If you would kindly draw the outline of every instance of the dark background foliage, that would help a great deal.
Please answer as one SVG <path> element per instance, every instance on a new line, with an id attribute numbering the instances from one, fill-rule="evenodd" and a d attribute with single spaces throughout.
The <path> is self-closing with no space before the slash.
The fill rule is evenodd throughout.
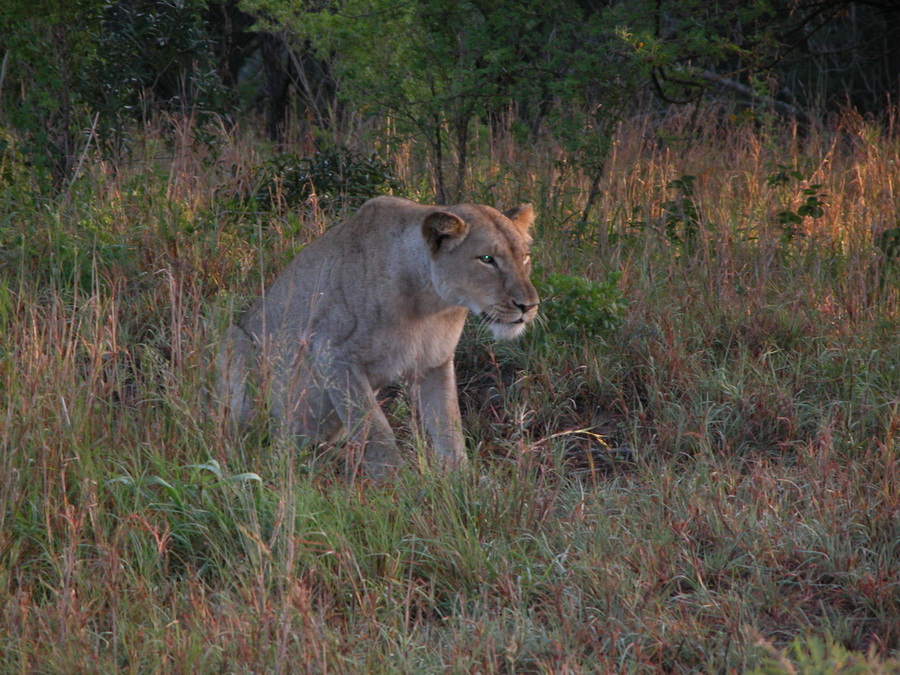
<path id="1" fill-rule="evenodd" d="M 745 2 L 564 0 L 504 2 L 425 0 L 399 4 L 382 1 L 300 2 L 281 0 L 7 0 L 0 9 L 0 126 L 14 134 L 35 171 L 57 187 L 75 172 L 80 152 L 94 138 L 108 153 L 128 154 L 130 125 L 160 114 L 195 115 L 234 123 L 253 111 L 261 113 L 267 137 L 280 143 L 290 122 L 313 131 L 331 128 L 353 112 L 393 118 L 395 132 L 419 136 L 429 151 L 436 200 L 459 200 L 466 193 L 467 157 L 474 124 L 504 125 L 514 118 L 524 132 L 546 130 L 559 136 L 576 164 L 600 178 L 612 128 L 638 99 L 660 106 L 699 106 L 727 98 L 749 116 L 789 116 L 808 126 L 837 108 L 848 107 L 877 117 L 897 95 L 900 67 L 900 8 L 894 1 L 760 0 Z M 587 219 L 594 196 L 589 195 L 583 219 Z"/>

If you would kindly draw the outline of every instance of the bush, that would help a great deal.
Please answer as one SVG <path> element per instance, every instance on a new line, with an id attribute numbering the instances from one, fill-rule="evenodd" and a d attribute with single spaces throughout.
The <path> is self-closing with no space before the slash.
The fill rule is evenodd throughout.
<path id="1" fill-rule="evenodd" d="M 206 3 L 199 0 L 106 0 L 103 7 L 102 28 L 98 37 L 97 57 L 92 64 L 91 76 L 85 86 L 94 109 L 102 113 L 105 123 L 117 127 L 128 117 L 138 119 L 151 110 L 194 110 L 220 112 L 225 110 L 226 93 L 219 83 L 211 37 L 202 13 Z"/>
<path id="2" fill-rule="evenodd" d="M 582 340 L 591 341 L 616 328 L 620 323 L 626 306 L 626 302 L 617 286 L 620 273 L 611 273 L 605 282 L 598 282 L 581 277 L 552 273 L 541 278 L 538 274 L 535 283 L 542 300 L 543 331 L 559 339 L 576 343 Z"/>
<path id="3" fill-rule="evenodd" d="M 358 206 L 368 199 L 399 188 L 399 184 L 388 164 L 376 155 L 365 155 L 343 148 L 335 147 L 326 149 L 311 157 L 305 157 L 290 153 L 280 155 L 268 163 L 259 176 L 253 197 L 260 208 L 292 208 L 308 203 L 313 197 L 320 208 L 335 209 L 345 206 Z"/>

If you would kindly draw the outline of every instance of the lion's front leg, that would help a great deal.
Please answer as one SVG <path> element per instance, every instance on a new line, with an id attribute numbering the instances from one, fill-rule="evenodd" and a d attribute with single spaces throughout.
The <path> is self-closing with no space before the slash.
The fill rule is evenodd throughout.
<path id="1" fill-rule="evenodd" d="M 456 385 L 454 366 L 452 358 L 439 367 L 416 374 L 411 383 L 411 395 L 422 423 L 433 443 L 438 463 L 442 469 L 461 469 L 467 462 Z"/>
<path id="2" fill-rule="evenodd" d="M 350 435 L 351 440 L 365 446 L 364 463 L 366 472 L 375 480 L 382 480 L 394 474 L 404 462 L 388 420 L 378 404 L 375 392 L 364 375 L 351 368 L 342 373 L 331 372 L 329 377 L 328 392 L 334 408 Z"/>
<path id="3" fill-rule="evenodd" d="M 236 325 L 230 325 L 227 330 L 223 339 L 218 348 L 216 358 L 216 394 L 219 401 L 227 405 L 230 418 L 240 427 L 244 427 L 252 416 L 252 397 L 249 386 L 256 360 L 256 350 L 248 334 Z"/>

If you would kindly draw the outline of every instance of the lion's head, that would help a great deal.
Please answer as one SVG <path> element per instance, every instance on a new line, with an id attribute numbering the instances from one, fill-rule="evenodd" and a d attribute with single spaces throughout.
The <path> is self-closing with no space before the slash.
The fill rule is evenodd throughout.
<path id="1" fill-rule="evenodd" d="M 441 298 L 450 303 L 465 307 L 484 319 L 497 339 L 511 339 L 519 335 L 536 315 L 539 297 L 529 278 L 531 269 L 530 250 L 532 239 L 530 232 L 535 219 L 531 205 L 521 206 L 504 213 L 489 207 L 465 204 L 440 209 L 426 216 L 422 225 L 422 231 L 431 253 L 431 275 L 434 286 Z"/>

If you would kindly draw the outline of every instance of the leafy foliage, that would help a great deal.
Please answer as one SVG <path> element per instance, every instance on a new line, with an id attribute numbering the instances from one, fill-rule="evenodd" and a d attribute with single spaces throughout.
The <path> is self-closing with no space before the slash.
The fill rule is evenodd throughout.
<path id="1" fill-rule="evenodd" d="M 332 209 L 346 205 L 357 206 L 369 198 L 399 189 L 398 181 L 387 163 L 374 154 L 366 155 L 343 148 L 333 147 L 322 150 L 309 158 L 290 153 L 283 153 L 268 162 L 257 181 L 254 199 L 261 208 L 276 206 L 290 208 L 305 204 L 314 198 L 319 208 Z"/>
<path id="2" fill-rule="evenodd" d="M 783 242 L 789 242 L 798 237 L 802 237 L 806 234 L 802 226 L 807 218 L 818 219 L 825 215 L 825 202 L 827 195 L 823 193 L 821 184 L 810 184 L 800 190 L 801 203 L 794 209 L 789 208 L 778 212 L 776 216 L 776 222 L 782 233 Z M 793 181 L 805 181 L 804 173 L 779 164 L 778 170 L 766 177 L 766 183 L 769 188 L 776 189 L 788 185 Z"/>
<path id="3" fill-rule="evenodd" d="M 880 233 L 876 239 L 876 246 L 887 260 L 896 261 L 900 258 L 900 226 L 887 229 Z"/>
<path id="4" fill-rule="evenodd" d="M 218 83 L 209 34 L 202 14 L 207 0 L 73 0 L 31 3 L 20 0 L 9 0 L 0 5 L 0 45 L 3 55 L 0 83 L 1 121 L 10 124 L 21 134 L 21 150 L 38 171 L 47 173 L 58 187 L 71 176 L 83 152 L 94 139 L 104 142 L 106 148 L 120 151 L 126 146 L 122 134 L 127 121 L 145 118 L 161 110 L 223 112 L 227 107 L 227 96 Z"/>
<path id="5" fill-rule="evenodd" d="M 120 114 L 139 119 L 158 110 L 221 110 L 225 95 L 217 79 L 210 37 L 203 15 L 207 0 L 104 0 L 101 31 L 98 37 L 97 56 L 93 63 L 88 92 L 95 109 L 111 124 L 120 121 Z"/>
<path id="6" fill-rule="evenodd" d="M 510 99 L 526 93 L 517 91 L 524 83 L 543 38 L 558 24 L 554 17 L 572 10 L 572 3 L 550 7 L 536 0 L 517 4 L 514 10 L 503 5 L 439 0 L 398 4 L 384 0 L 345 0 L 338 8 L 283 0 L 243 0 L 241 7 L 259 17 L 263 28 L 289 35 L 294 45 L 312 44 L 322 58 L 329 58 L 340 82 L 342 95 L 361 110 L 390 117 L 398 134 L 419 138 L 430 150 L 437 202 L 459 201 L 464 193 L 472 126 L 476 117 L 503 107 Z M 445 175 L 445 166 L 452 152 L 457 162 L 453 183 Z"/>
<path id="7" fill-rule="evenodd" d="M 618 287 L 619 273 L 610 274 L 604 282 L 593 281 L 582 277 L 553 273 L 542 276 L 536 275 L 535 285 L 542 299 L 541 312 L 543 319 L 543 330 L 556 338 L 569 342 L 589 344 L 604 337 L 620 323 L 626 307 L 626 303 Z"/>
<path id="8" fill-rule="evenodd" d="M 667 188 L 680 192 L 680 198 L 664 201 L 661 206 L 664 212 L 664 229 L 667 238 L 674 243 L 683 245 L 689 251 L 694 250 L 700 226 L 700 216 L 695 194 L 694 184 L 696 177 L 692 175 L 684 175 L 669 182 Z"/>
<path id="9" fill-rule="evenodd" d="M 29 2 L 25 0 L 9 0 L 0 4 L 0 49 L 3 53 L 0 82 L 3 88 L 0 92 L 0 121 L 16 129 L 21 139 L 20 151 L 28 157 L 38 180 L 49 177 L 57 184 L 73 170 L 83 128 L 90 128 L 90 113 L 82 94 L 87 72 L 97 53 L 97 40 L 103 0 L 68 0 L 64 2 Z"/>
<path id="10" fill-rule="evenodd" d="M 768 659 L 758 668 L 751 671 L 751 675 L 793 675 L 798 672 L 808 675 L 864 675 L 893 672 L 893 668 L 882 668 L 872 656 L 858 651 L 848 650 L 829 634 L 824 639 L 814 636 L 794 638 L 786 649 Z"/>

